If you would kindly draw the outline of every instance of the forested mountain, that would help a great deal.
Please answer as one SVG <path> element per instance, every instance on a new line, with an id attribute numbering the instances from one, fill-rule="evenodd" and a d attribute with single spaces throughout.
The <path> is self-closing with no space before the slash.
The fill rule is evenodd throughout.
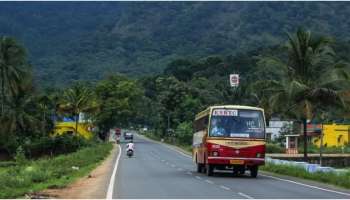
<path id="1" fill-rule="evenodd" d="M 286 32 L 294 32 L 299 25 L 305 27 L 316 33 L 333 37 L 345 47 L 349 44 L 350 16 L 350 4 L 346 2 L 0 2 L 0 35 L 13 36 L 26 46 L 35 72 L 36 80 L 46 85 L 63 85 L 75 80 L 98 80 L 105 75 L 114 72 L 119 72 L 134 76 L 161 72 L 173 59 L 188 57 L 195 58 L 212 55 L 233 55 L 250 51 L 255 51 L 260 48 L 275 46 L 286 40 Z M 346 52 L 339 54 L 347 58 Z"/>

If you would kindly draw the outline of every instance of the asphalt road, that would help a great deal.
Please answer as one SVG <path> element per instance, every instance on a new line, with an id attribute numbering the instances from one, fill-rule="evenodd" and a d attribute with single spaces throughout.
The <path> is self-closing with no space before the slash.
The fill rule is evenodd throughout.
<path id="1" fill-rule="evenodd" d="M 350 199 L 350 191 L 338 190 L 302 183 L 265 175 L 260 173 L 257 178 L 251 178 L 248 171 L 245 176 L 235 177 L 230 173 L 225 172 L 217 173 L 212 177 L 208 177 L 204 174 L 197 173 L 191 158 L 163 144 L 156 143 L 139 136 L 134 138 L 135 148 L 135 155 L 131 158 L 127 157 L 125 151 L 125 143 L 122 142 L 122 152 L 119 162 L 118 169 L 114 185 L 113 198 L 131 198 L 135 199 L 142 198 L 154 199 L 159 198 L 184 198 L 188 199 L 193 198 L 232 198 L 237 198 L 241 199 L 250 198 L 287 198 L 320 199 L 325 198 L 329 199 L 342 198 Z"/>

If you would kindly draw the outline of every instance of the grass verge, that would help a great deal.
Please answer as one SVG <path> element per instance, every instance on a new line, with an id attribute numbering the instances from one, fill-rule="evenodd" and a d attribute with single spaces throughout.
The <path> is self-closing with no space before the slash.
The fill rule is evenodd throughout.
<path id="1" fill-rule="evenodd" d="M 59 156 L 47 159 L 41 159 L 34 161 L 29 161 L 24 164 L 17 166 L 13 166 L 5 168 L 2 168 L 0 175 L 0 199 L 22 197 L 26 194 L 35 192 L 49 188 L 62 188 L 78 178 L 86 175 L 98 165 L 103 160 L 108 156 L 113 146 L 111 143 L 104 143 L 102 144 L 96 144 L 90 147 L 84 148 L 74 153 Z"/>
<path id="2" fill-rule="evenodd" d="M 320 182 L 334 185 L 349 189 L 350 189 L 350 170 L 346 173 L 339 174 L 332 172 L 320 172 L 310 173 L 308 172 L 303 168 L 295 166 L 283 165 L 279 165 L 270 163 L 266 163 L 265 165 L 260 168 L 262 170 L 279 174 L 302 178 L 306 179 Z"/>

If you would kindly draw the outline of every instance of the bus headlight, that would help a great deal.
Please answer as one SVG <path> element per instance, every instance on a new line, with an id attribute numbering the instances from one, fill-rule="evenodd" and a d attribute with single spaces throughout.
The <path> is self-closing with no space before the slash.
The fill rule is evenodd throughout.
<path id="1" fill-rule="evenodd" d="M 256 156 L 258 158 L 260 158 L 262 155 L 259 153 L 257 153 Z"/>
<path id="2" fill-rule="evenodd" d="M 219 156 L 219 152 L 215 151 L 213 151 L 212 154 L 214 156 Z"/>

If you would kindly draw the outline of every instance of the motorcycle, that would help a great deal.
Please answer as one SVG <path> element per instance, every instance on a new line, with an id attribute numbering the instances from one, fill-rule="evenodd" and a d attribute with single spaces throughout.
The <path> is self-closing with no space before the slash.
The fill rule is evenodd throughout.
<path id="1" fill-rule="evenodd" d="M 130 149 L 127 151 L 127 155 L 129 158 L 133 156 L 133 151 L 134 150 Z"/>

